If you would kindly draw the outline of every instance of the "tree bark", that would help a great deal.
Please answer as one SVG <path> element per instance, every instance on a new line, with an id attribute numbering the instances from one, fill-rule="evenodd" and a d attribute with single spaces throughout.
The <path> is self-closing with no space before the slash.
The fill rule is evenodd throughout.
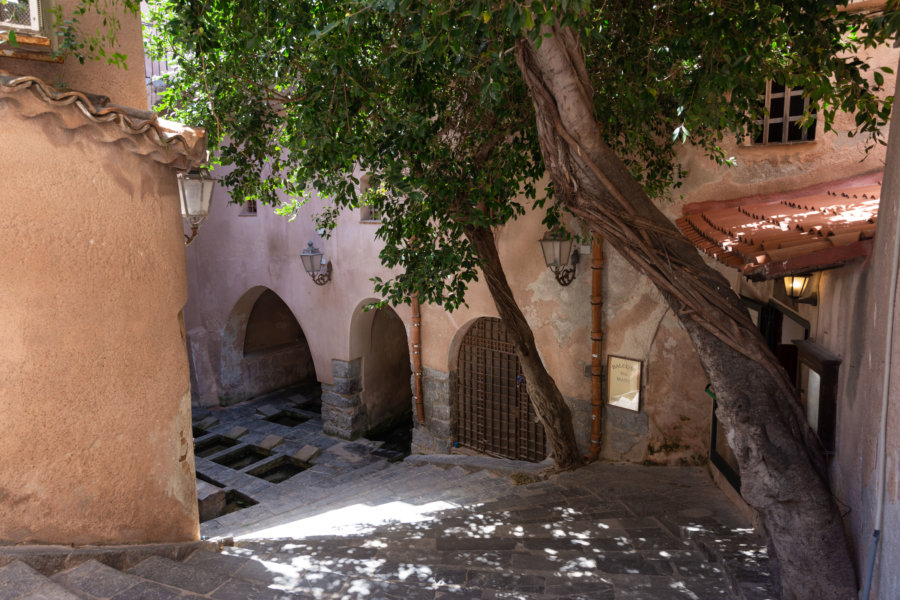
<path id="1" fill-rule="evenodd" d="M 534 102 L 542 151 L 558 199 L 656 285 L 689 334 L 718 398 L 718 415 L 740 466 L 743 498 L 759 512 L 780 568 L 781 596 L 785 599 L 848 599 L 857 596 L 854 574 L 838 509 L 828 489 L 822 450 L 807 424 L 791 382 L 768 348 L 737 296 L 719 273 L 706 265 L 695 249 L 656 207 L 616 155 L 602 140 L 600 128 L 593 115 L 593 96 L 578 35 L 568 28 L 544 27 L 542 44 L 536 49 L 528 40 L 519 40 L 515 55 Z"/>
<path id="2" fill-rule="evenodd" d="M 484 227 L 467 226 L 465 231 L 467 239 L 472 243 L 482 261 L 482 271 L 498 312 L 514 344 L 526 382 L 526 388 L 538 419 L 544 428 L 557 470 L 570 470 L 582 464 L 582 459 L 578 452 L 570 411 L 553 379 L 547 371 L 539 355 L 531 329 L 516 302 L 503 270 L 492 230 Z"/>

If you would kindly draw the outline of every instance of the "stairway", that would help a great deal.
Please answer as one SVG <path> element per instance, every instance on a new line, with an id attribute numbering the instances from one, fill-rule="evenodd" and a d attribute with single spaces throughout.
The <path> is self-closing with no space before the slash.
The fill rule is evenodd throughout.
<path id="1" fill-rule="evenodd" d="M 43 573 L 22 561 L 16 560 L 0 568 L 0 600 L 81 600 L 90 599 L 141 600 L 166 600 L 178 598 L 213 598 L 225 600 L 265 600 L 283 598 L 303 598 L 307 596 L 279 591 L 268 587 L 278 579 L 258 561 L 196 549 L 183 562 L 160 556 L 149 556 L 130 568 L 120 570 L 93 559 L 54 573 Z"/>

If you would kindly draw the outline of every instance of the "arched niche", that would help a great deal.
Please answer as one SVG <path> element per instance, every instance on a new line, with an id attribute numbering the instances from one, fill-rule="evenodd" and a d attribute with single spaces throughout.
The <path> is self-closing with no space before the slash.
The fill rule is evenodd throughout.
<path id="1" fill-rule="evenodd" d="M 220 404 L 229 404 L 282 388 L 298 385 L 315 385 L 317 381 L 309 344 L 298 321 L 286 303 L 272 290 L 263 286 L 256 286 L 244 293 L 232 309 L 222 335 L 221 382 Z"/>
<path id="2" fill-rule="evenodd" d="M 408 417 L 412 409 L 411 368 L 409 345 L 406 328 L 402 320 L 392 308 L 386 307 L 380 309 L 366 310 L 376 299 L 368 299 L 359 303 L 352 317 L 350 332 L 350 358 L 361 360 L 361 387 L 360 398 L 364 406 L 368 420 L 367 431 L 377 431 L 396 424 L 399 419 Z"/>

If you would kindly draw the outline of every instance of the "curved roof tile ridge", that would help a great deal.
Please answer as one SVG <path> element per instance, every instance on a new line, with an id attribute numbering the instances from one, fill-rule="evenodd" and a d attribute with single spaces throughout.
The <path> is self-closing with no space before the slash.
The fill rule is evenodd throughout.
<path id="1" fill-rule="evenodd" d="M 162 161 L 186 169 L 198 166 L 207 161 L 206 133 L 203 128 L 190 127 L 160 118 L 155 112 L 120 106 L 110 103 L 107 97 L 74 90 L 58 90 L 38 77 L 30 76 L 16 76 L 0 70 L 0 94 L 9 94 L 30 90 L 34 96 L 54 107 L 75 106 L 88 121 L 97 124 L 115 123 L 121 132 L 130 136 L 143 137 L 163 151 L 174 152 L 176 156 Z"/>

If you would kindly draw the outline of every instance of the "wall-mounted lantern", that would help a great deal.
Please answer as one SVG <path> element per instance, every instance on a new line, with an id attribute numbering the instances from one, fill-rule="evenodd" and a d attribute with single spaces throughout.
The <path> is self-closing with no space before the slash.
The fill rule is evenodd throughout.
<path id="1" fill-rule="evenodd" d="M 579 256 L 577 251 L 573 253 L 573 239 L 557 231 L 546 232 L 540 242 L 546 266 L 552 271 L 558 283 L 562 286 L 568 286 L 574 279 Z"/>
<path id="2" fill-rule="evenodd" d="M 185 245 L 187 246 L 196 238 L 200 224 L 208 217 L 211 198 L 214 187 L 217 180 L 202 172 L 191 172 L 189 173 L 178 173 L 177 178 L 182 216 L 188 223 L 191 228 L 191 236 L 185 235 Z"/>
<path id="3" fill-rule="evenodd" d="M 817 306 L 817 294 L 813 293 L 808 298 L 802 298 L 807 291 L 811 278 L 811 274 L 805 274 L 789 275 L 784 277 L 784 282 L 785 292 L 788 297 L 798 303 L 802 303 L 809 304 L 813 306 Z"/>
<path id="4" fill-rule="evenodd" d="M 313 242 L 309 241 L 307 247 L 300 255 L 304 269 L 310 276 L 316 284 L 321 286 L 330 281 L 332 268 L 330 261 L 326 261 L 323 253 L 313 246 Z"/>

